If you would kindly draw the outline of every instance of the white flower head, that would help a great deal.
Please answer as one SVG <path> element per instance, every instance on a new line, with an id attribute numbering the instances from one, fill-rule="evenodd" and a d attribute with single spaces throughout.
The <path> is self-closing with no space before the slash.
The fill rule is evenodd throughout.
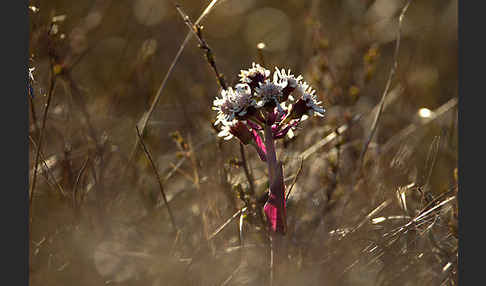
<path id="1" fill-rule="evenodd" d="M 236 104 L 235 108 L 236 108 L 239 116 L 242 116 L 246 114 L 247 110 L 248 107 L 252 106 L 256 106 L 256 102 L 253 98 L 253 97 L 250 86 L 247 84 L 240 84 L 242 83 L 235 85 L 236 93 L 236 100 L 235 104 Z"/>
<path id="2" fill-rule="evenodd" d="M 236 115 L 243 116 L 247 113 L 247 108 L 251 106 L 256 106 L 256 101 L 252 97 L 250 87 L 246 84 L 238 84 L 234 89 L 230 87 L 226 90 L 221 90 L 221 98 L 217 98 L 213 101 L 213 105 L 212 109 L 218 111 L 217 119 L 215 125 L 222 123 L 225 125 L 234 120 Z"/>
<path id="3" fill-rule="evenodd" d="M 306 105 L 309 109 L 308 112 L 309 116 L 315 115 L 323 117 L 326 110 L 321 106 L 322 102 L 318 100 L 314 90 L 305 82 L 303 82 L 298 85 L 296 89 L 299 94 L 301 95 L 301 100 L 305 101 Z"/>
<path id="4" fill-rule="evenodd" d="M 258 64 L 252 63 L 252 64 L 252 68 L 251 68 L 247 70 L 241 70 L 239 75 L 241 83 L 246 83 L 250 84 L 251 83 L 255 80 L 258 82 L 262 82 L 269 77 L 270 73 L 271 72 Z"/>
<path id="5" fill-rule="evenodd" d="M 278 106 L 278 104 L 279 100 L 277 100 L 281 97 L 282 93 L 281 92 L 282 88 L 281 86 L 269 81 L 267 81 L 263 83 L 260 83 L 259 87 L 255 88 L 256 95 L 259 100 L 258 105 L 260 107 L 264 105 L 269 102 L 276 102 Z"/>
<path id="6" fill-rule="evenodd" d="M 273 81 L 274 83 L 279 85 L 283 88 L 289 87 L 293 89 L 295 89 L 299 84 L 303 78 L 301 75 L 300 75 L 296 77 L 292 74 L 289 68 L 287 72 L 283 69 L 279 70 L 276 66 L 275 70 L 276 69 L 273 76 Z"/>
<path id="7" fill-rule="evenodd" d="M 225 125 L 229 122 L 233 120 L 235 116 L 235 111 L 237 103 L 236 102 L 236 94 L 234 90 L 230 87 L 226 90 L 221 90 L 221 98 L 215 97 L 217 98 L 213 101 L 213 105 L 212 109 L 218 111 L 217 119 L 215 125 L 222 123 Z"/>

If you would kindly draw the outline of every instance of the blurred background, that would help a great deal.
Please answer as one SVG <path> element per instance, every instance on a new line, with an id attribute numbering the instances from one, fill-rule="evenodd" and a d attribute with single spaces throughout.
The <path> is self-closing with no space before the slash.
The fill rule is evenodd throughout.
<path id="1" fill-rule="evenodd" d="M 33 0 L 29 2 L 30 42 L 29 68 L 34 68 L 30 100 L 30 183 L 31 187 L 30 208 L 30 285 L 269 285 L 270 253 L 261 210 L 267 188 L 266 167 L 252 148 L 246 148 L 243 162 L 238 141 L 222 141 L 211 124 L 217 114 L 210 109 L 221 88 L 194 36 L 186 44 L 167 81 L 143 132 L 143 141 L 160 176 L 159 180 L 139 141 L 135 127 L 146 117 L 162 82 L 190 30 L 174 6 L 178 3 L 194 23 L 211 1 L 127 0 L 87 0 L 81 1 Z M 457 285 L 457 1 L 453 0 L 404 1 L 400 0 L 218 0 L 202 21 L 202 36 L 211 49 L 219 71 L 229 86 L 237 84 L 240 70 L 249 68 L 254 61 L 273 71 L 276 67 L 290 69 L 311 85 L 327 110 L 325 117 L 308 119 L 294 135 L 277 144 L 278 157 L 283 161 L 287 187 L 293 186 L 288 202 L 288 232 L 285 238 L 286 257 L 279 270 L 285 274 L 284 285 Z M 392 79 L 382 114 L 361 166 L 360 155 L 371 132 L 374 118 L 395 61 L 398 65 Z M 400 14 L 409 3 L 401 25 L 399 55 L 394 58 Z M 173 218 L 169 214 L 160 187 L 162 184 Z M 250 184 L 243 165 L 249 168 Z"/>

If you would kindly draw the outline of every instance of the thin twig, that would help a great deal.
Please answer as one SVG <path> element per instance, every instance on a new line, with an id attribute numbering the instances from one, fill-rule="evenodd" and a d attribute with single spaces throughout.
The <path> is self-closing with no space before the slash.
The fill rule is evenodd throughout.
<path id="1" fill-rule="evenodd" d="M 361 169 L 363 162 L 364 157 L 370 143 L 377 129 L 379 121 L 381 117 L 385 103 L 391 84 L 393 78 L 396 72 L 398 65 L 398 58 L 400 46 L 402 22 L 405 14 L 412 0 L 408 0 L 403 8 L 399 17 L 396 43 L 393 58 L 393 65 L 390 71 L 382 97 L 380 101 L 380 106 L 376 114 L 373 122 L 371 127 L 371 131 L 368 137 L 363 146 L 363 148 L 358 161 L 359 163 L 359 169 Z"/>
<path id="2" fill-rule="evenodd" d="M 158 182 L 161 194 L 168 211 L 171 221 L 172 225 L 177 232 L 178 229 L 176 225 L 175 220 L 170 207 L 168 203 L 161 179 L 156 166 L 149 151 L 144 143 L 143 139 L 137 126 L 136 127 L 137 134 L 144 152 L 146 156 L 150 163 Z"/>

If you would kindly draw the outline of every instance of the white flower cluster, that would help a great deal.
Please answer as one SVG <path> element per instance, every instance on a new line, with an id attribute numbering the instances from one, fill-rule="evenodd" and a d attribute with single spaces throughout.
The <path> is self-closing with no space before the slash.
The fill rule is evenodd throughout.
<path id="1" fill-rule="evenodd" d="M 241 81 L 234 88 L 230 87 L 225 90 L 221 90 L 220 95 L 214 100 L 212 109 L 218 112 L 215 125 L 221 125 L 221 132 L 217 135 L 228 140 L 232 138 L 233 128 L 237 122 L 241 122 L 246 123 L 246 120 L 250 120 L 257 125 L 261 124 L 265 124 L 264 119 L 271 113 L 273 113 L 277 123 L 287 116 L 291 119 L 303 120 L 306 115 L 312 116 L 313 115 L 323 116 L 325 111 L 317 97 L 314 90 L 304 81 L 302 75 L 294 76 L 290 70 L 276 69 L 273 75 L 273 79 L 270 79 L 271 72 L 258 64 L 253 63 L 251 68 L 247 70 L 241 70 L 239 76 Z M 296 100 L 291 94 L 293 93 L 299 97 Z"/>

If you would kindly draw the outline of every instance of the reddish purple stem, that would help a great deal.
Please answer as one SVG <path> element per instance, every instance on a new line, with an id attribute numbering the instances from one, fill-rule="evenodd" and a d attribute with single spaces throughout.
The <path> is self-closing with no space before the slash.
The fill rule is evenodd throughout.
<path id="1" fill-rule="evenodd" d="M 276 155 L 274 138 L 271 125 L 266 123 L 264 131 L 265 139 L 265 144 L 267 155 L 266 154 L 268 168 L 270 192 L 269 197 L 264 207 L 264 211 L 267 217 L 271 229 L 275 232 L 283 234 L 286 232 L 286 208 L 284 195 L 285 191 L 282 163 L 276 159 Z"/>
<path id="2" fill-rule="evenodd" d="M 262 161 L 266 161 L 266 154 L 267 156 L 266 148 L 258 132 L 254 128 L 252 131 L 254 138 L 255 145 L 254 146 L 259 156 Z"/>

